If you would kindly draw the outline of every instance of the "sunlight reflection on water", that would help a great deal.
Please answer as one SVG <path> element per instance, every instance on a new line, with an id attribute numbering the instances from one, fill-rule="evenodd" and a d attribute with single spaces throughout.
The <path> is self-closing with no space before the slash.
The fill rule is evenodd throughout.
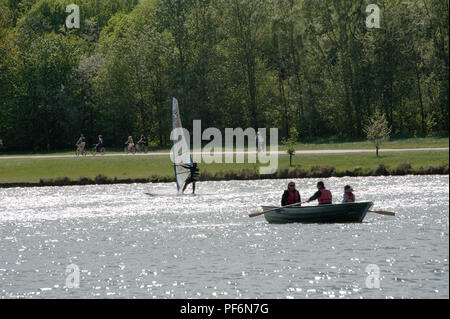
<path id="1" fill-rule="evenodd" d="M 343 185 L 352 184 L 358 201 L 374 201 L 374 210 L 396 211 L 396 218 L 369 213 L 362 224 L 305 225 L 301 224 L 269 225 L 262 216 L 248 219 L 248 214 L 260 210 L 263 204 L 278 205 L 287 180 L 212 182 L 198 183 L 198 196 L 176 196 L 173 184 L 147 184 L 0 189 L 0 297 L 53 298 L 117 298 L 367 298 L 448 298 L 449 200 L 449 176 L 405 176 L 401 177 L 340 178 L 323 179 L 338 203 L 342 199 Z M 366 268 L 371 263 L 380 268 L 380 289 L 366 288 Z M 76 264 L 80 270 L 80 288 L 66 288 L 66 266 Z M 314 194 L 316 179 L 296 180 L 303 200 Z"/>

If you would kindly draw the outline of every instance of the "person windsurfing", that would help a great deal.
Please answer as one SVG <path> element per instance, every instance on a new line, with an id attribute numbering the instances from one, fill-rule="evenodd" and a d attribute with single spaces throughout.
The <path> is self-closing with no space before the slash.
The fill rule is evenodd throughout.
<path id="1" fill-rule="evenodd" d="M 195 184 L 199 179 L 199 168 L 196 162 L 195 162 L 191 164 L 181 164 L 180 166 L 182 167 L 190 170 L 190 175 L 186 181 L 185 182 L 182 191 L 183 194 L 185 190 L 190 183 L 192 183 L 192 186 L 193 190 L 192 194 L 195 194 Z"/>

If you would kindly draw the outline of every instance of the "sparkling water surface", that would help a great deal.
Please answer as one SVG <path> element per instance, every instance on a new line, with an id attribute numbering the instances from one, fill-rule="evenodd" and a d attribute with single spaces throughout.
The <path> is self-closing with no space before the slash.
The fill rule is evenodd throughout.
<path id="1" fill-rule="evenodd" d="M 373 201 L 375 210 L 395 211 L 396 217 L 368 213 L 363 223 L 347 224 L 294 224 L 276 225 L 268 224 L 263 217 L 249 218 L 248 214 L 261 210 L 261 205 L 278 205 L 288 180 L 205 182 L 197 184 L 197 196 L 176 196 L 175 183 L 0 189 L 0 298 L 449 298 L 449 176 L 407 176 L 398 177 L 330 178 L 323 181 L 333 193 L 335 204 L 342 199 L 344 185 L 352 184 L 358 201 Z M 295 180 L 303 200 L 314 194 L 316 179 Z M 79 270 L 79 286 L 73 285 L 73 266 Z M 379 281 L 373 280 L 376 273 L 368 273 L 374 266 L 379 272 Z"/>

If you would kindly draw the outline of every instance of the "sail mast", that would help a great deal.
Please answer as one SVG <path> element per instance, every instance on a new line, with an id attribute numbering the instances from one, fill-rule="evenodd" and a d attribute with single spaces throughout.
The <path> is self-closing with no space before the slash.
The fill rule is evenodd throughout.
<path id="1" fill-rule="evenodd" d="M 176 128 L 174 120 L 175 120 L 174 115 L 174 104 L 177 100 L 173 97 L 172 96 L 171 103 L 171 110 L 172 128 L 174 130 Z M 177 189 L 178 193 L 180 190 L 180 185 L 178 184 L 177 175 L 176 165 L 176 161 L 175 160 L 173 164 L 174 166 L 175 181 L 176 181 Z M 176 147 L 172 147 L 173 153 L 173 158 L 174 160 L 176 159 L 175 152 L 175 148 Z M 173 146 L 175 145 L 175 140 L 173 140 L 172 145 Z"/>
<path id="2" fill-rule="evenodd" d="M 183 129 L 181 121 L 181 117 L 180 113 L 177 99 L 173 97 L 172 100 L 171 110 L 173 135 L 173 155 L 172 153 L 173 158 L 175 178 L 176 183 L 178 192 L 181 190 L 189 176 L 190 172 L 190 169 L 182 166 L 184 165 L 186 166 L 192 164 L 192 159 L 190 153 L 190 141 L 186 135 Z M 174 139 L 178 138 L 178 140 Z"/>

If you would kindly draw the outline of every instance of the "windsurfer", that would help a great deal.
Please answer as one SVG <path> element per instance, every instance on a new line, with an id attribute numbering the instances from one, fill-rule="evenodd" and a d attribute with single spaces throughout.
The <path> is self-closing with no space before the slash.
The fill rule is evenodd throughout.
<path id="1" fill-rule="evenodd" d="M 190 170 L 190 175 L 186 181 L 183 187 L 182 191 L 184 194 L 185 189 L 187 188 L 188 184 L 192 183 L 193 191 L 192 193 L 195 194 L 195 184 L 199 179 L 199 168 L 196 162 L 195 162 L 191 164 L 184 164 L 178 165 L 182 167 Z"/>

